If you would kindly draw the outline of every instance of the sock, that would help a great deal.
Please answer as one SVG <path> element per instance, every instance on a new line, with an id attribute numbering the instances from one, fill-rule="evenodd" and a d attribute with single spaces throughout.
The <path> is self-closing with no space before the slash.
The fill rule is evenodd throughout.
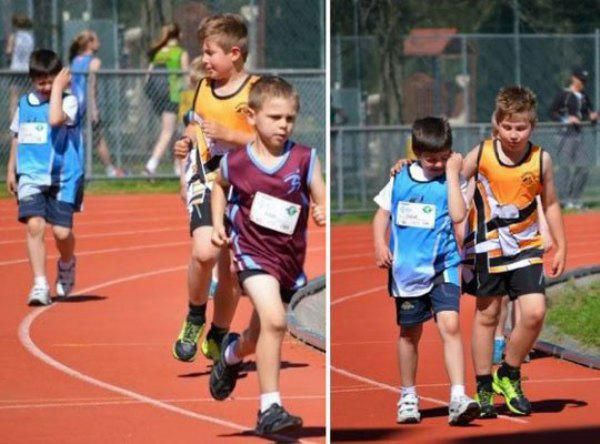
<path id="1" fill-rule="evenodd" d="M 401 397 L 411 394 L 415 396 L 417 396 L 416 388 L 415 386 L 411 386 L 407 387 L 402 386 L 401 389 Z"/>
<path id="2" fill-rule="evenodd" d="M 42 287 L 49 288 L 49 284 L 48 284 L 46 276 L 37 276 L 35 277 L 34 278 L 34 286 L 37 287 Z"/>
<path id="3" fill-rule="evenodd" d="M 146 165 L 146 169 L 152 173 L 154 173 L 155 172 L 157 168 L 159 163 L 158 160 L 153 157 L 151 157 L 148 161 Z"/>
<path id="4" fill-rule="evenodd" d="M 211 327 L 210 330 L 207 335 L 207 339 L 211 339 L 215 340 L 220 345 L 225 335 L 228 333 L 229 329 L 225 328 L 221 328 L 214 325 L 214 323 L 211 323 Z"/>
<path id="5" fill-rule="evenodd" d="M 491 374 L 488 374 L 484 375 L 476 375 L 477 392 L 478 391 L 485 389 L 485 391 L 492 391 L 492 376 Z"/>
<path id="6" fill-rule="evenodd" d="M 105 167 L 105 172 L 107 176 L 112 177 L 116 176 L 116 170 L 114 166 L 112 164 Z"/>
<path id="7" fill-rule="evenodd" d="M 187 321 L 191 322 L 197 325 L 201 325 L 205 323 L 206 319 L 206 304 L 196 305 L 189 303 L 189 311 L 187 317 Z"/>
<path id="8" fill-rule="evenodd" d="M 520 367 L 513 367 L 509 365 L 505 362 L 504 361 L 498 370 L 498 378 L 507 377 L 512 380 L 519 380 L 520 378 Z"/>
<path id="9" fill-rule="evenodd" d="M 75 259 L 73 256 L 70 261 L 65 262 L 61 259 L 59 259 L 59 264 L 60 268 L 64 270 L 71 267 L 75 260 Z"/>
<path id="10" fill-rule="evenodd" d="M 280 392 L 271 392 L 269 393 L 265 393 L 260 395 L 261 413 L 265 412 L 272 404 L 282 405 L 281 403 Z"/>
<path id="11" fill-rule="evenodd" d="M 242 361 L 242 358 L 238 357 L 235 351 L 235 346 L 236 348 L 237 341 L 236 341 L 229 344 L 225 351 L 225 363 L 228 365 L 233 365 L 237 364 Z"/>
<path id="12" fill-rule="evenodd" d="M 500 341 L 504 342 L 505 340 L 504 336 L 497 336 L 493 339 L 495 339 L 495 341 Z"/>
<path id="13" fill-rule="evenodd" d="M 458 385 L 451 385 L 451 400 L 457 400 L 464 396 L 465 396 L 465 387 L 464 385 L 460 385 L 456 384 Z"/>

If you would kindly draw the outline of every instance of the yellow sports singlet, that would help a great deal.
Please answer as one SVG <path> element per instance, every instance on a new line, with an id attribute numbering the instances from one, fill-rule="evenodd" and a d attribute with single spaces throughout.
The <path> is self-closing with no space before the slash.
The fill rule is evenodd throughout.
<path id="1" fill-rule="evenodd" d="M 507 165 L 502 163 L 499 157 L 500 142 L 496 139 L 483 141 L 479 149 L 474 204 L 469 213 L 467 231 L 464 244 L 465 268 L 477 271 L 486 270 L 490 273 L 499 273 L 516 269 L 534 264 L 542 263 L 543 248 L 538 226 L 537 206 L 536 197 L 542 191 L 542 148 L 529 144 L 527 153 L 521 162 L 515 165 Z"/>

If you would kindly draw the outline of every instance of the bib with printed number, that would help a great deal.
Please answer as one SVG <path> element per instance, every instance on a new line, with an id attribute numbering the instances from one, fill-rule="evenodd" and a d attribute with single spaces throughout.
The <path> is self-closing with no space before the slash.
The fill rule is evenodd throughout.
<path id="1" fill-rule="evenodd" d="M 48 139 L 48 124 L 43 122 L 33 122 L 31 123 L 24 123 L 20 124 L 18 134 L 18 143 L 23 144 L 43 144 L 47 143 Z"/>
<path id="2" fill-rule="evenodd" d="M 290 235 L 294 233 L 301 211 L 301 206 L 269 195 L 261 192 L 257 192 L 254 197 L 251 208 L 250 215 L 251 220 L 258 225 L 281 233 Z"/>
<path id="3" fill-rule="evenodd" d="M 435 224 L 436 212 L 436 205 L 400 201 L 402 202 L 398 202 L 396 217 L 396 225 L 420 228 L 433 229 Z"/>

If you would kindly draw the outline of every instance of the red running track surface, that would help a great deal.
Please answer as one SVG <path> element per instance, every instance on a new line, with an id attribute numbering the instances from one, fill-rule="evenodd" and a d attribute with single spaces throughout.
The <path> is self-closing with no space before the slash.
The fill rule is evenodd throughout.
<path id="1" fill-rule="evenodd" d="M 555 442 L 568 438 L 575 442 L 598 442 L 600 434 L 600 372 L 548 356 L 540 357 L 523 366 L 524 390 L 532 402 L 534 414 L 524 418 L 508 416 L 504 408 L 502 416 L 494 420 L 477 420 L 468 427 L 450 427 L 447 423 L 447 401 L 449 397 L 449 385 L 443 362 L 441 341 L 432 321 L 427 323 L 421 340 L 417 384 L 421 398 L 422 422 L 417 425 L 396 425 L 396 405 L 399 395 L 399 372 L 397 367 L 396 344 L 398 332 L 393 301 L 387 295 L 387 272 L 375 267 L 371 227 L 366 225 L 337 226 L 332 229 L 331 278 L 332 299 L 331 316 L 331 350 L 332 354 L 331 407 L 332 442 L 382 441 L 423 442 L 477 442 L 485 437 L 488 443 Z M 567 269 L 600 263 L 600 212 L 565 216 L 568 245 Z M 474 312 L 474 300 L 470 295 L 461 298 L 461 329 L 465 343 L 467 392 L 474 393 L 474 380 L 470 352 L 471 324 Z"/>
<path id="2" fill-rule="evenodd" d="M 170 195 L 86 197 L 86 211 L 75 218 L 78 264 L 76 289 L 73 297 L 46 308 L 30 308 L 25 303 L 32 279 L 26 256 L 24 227 L 16 221 L 16 206 L 13 200 L 0 200 L 0 278 L 3 307 L 0 316 L 0 442 L 15 443 L 53 442 L 57 443 L 106 442 L 159 443 L 214 442 L 241 443 L 266 441 L 252 435 L 258 407 L 258 384 L 253 362 L 238 384 L 232 398 L 222 402 L 213 401 L 208 390 L 209 362 L 200 355 L 193 364 L 178 362 L 172 357 L 171 347 L 187 311 L 186 272 L 190 248 L 186 211 L 177 196 Z M 286 336 L 282 354 L 281 391 L 286 408 L 304 418 L 305 428 L 283 441 L 325 442 L 325 355 Z M 310 227 L 306 271 L 310 278 L 323 274 L 325 269 L 325 230 Z M 249 301 L 243 297 L 234 320 L 232 330 L 244 329 L 251 312 Z M 48 231 L 46 237 L 49 279 L 54 282 L 57 252 Z M 208 320 L 213 307 L 209 304 Z"/>

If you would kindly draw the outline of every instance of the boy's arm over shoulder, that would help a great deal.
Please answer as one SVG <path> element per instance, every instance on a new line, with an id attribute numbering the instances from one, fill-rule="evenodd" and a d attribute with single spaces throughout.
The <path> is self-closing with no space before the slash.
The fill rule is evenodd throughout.
<path id="1" fill-rule="evenodd" d="M 72 111 L 74 107 L 75 112 L 73 116 L 68 115 L 65 111 L 63 100 L 63 94 L 65 90 L 71 82 L 71 74 L 69 68 L 63 68 L 57 75 L 53 81 L 50 99 L 49 124 L 53 127 L 55 127 L 63 125 L 71 120 L 71 124 L 75 121 L 77 110 L 77 101 L 72 102 L 67 108 Z M 69 105 L 69 99 L 65 98 Z"/>
<path id="2" fill-rule="evenodd" d="M 548 226 L 556 248 L 551 264 L 551 270 L 550 277 L 556 277 L 563 273 L 566 263 L 566 255 L 567 251 L 566 240 L 562 215 L 559 201 L 557 197 L 554 182 L 553 166 L 551 157 L 547 152 L 543 151 L 542 156 L 542 201 Z"/>
<path id="3" fill-rule="evenodd" d="M 461 175 L 468 181 L 470 179 L 474 176 L 477 169 L 478 158 L 480 149 L 480 145 L 477 145 L 465 156 L 462 165 Z"/>

